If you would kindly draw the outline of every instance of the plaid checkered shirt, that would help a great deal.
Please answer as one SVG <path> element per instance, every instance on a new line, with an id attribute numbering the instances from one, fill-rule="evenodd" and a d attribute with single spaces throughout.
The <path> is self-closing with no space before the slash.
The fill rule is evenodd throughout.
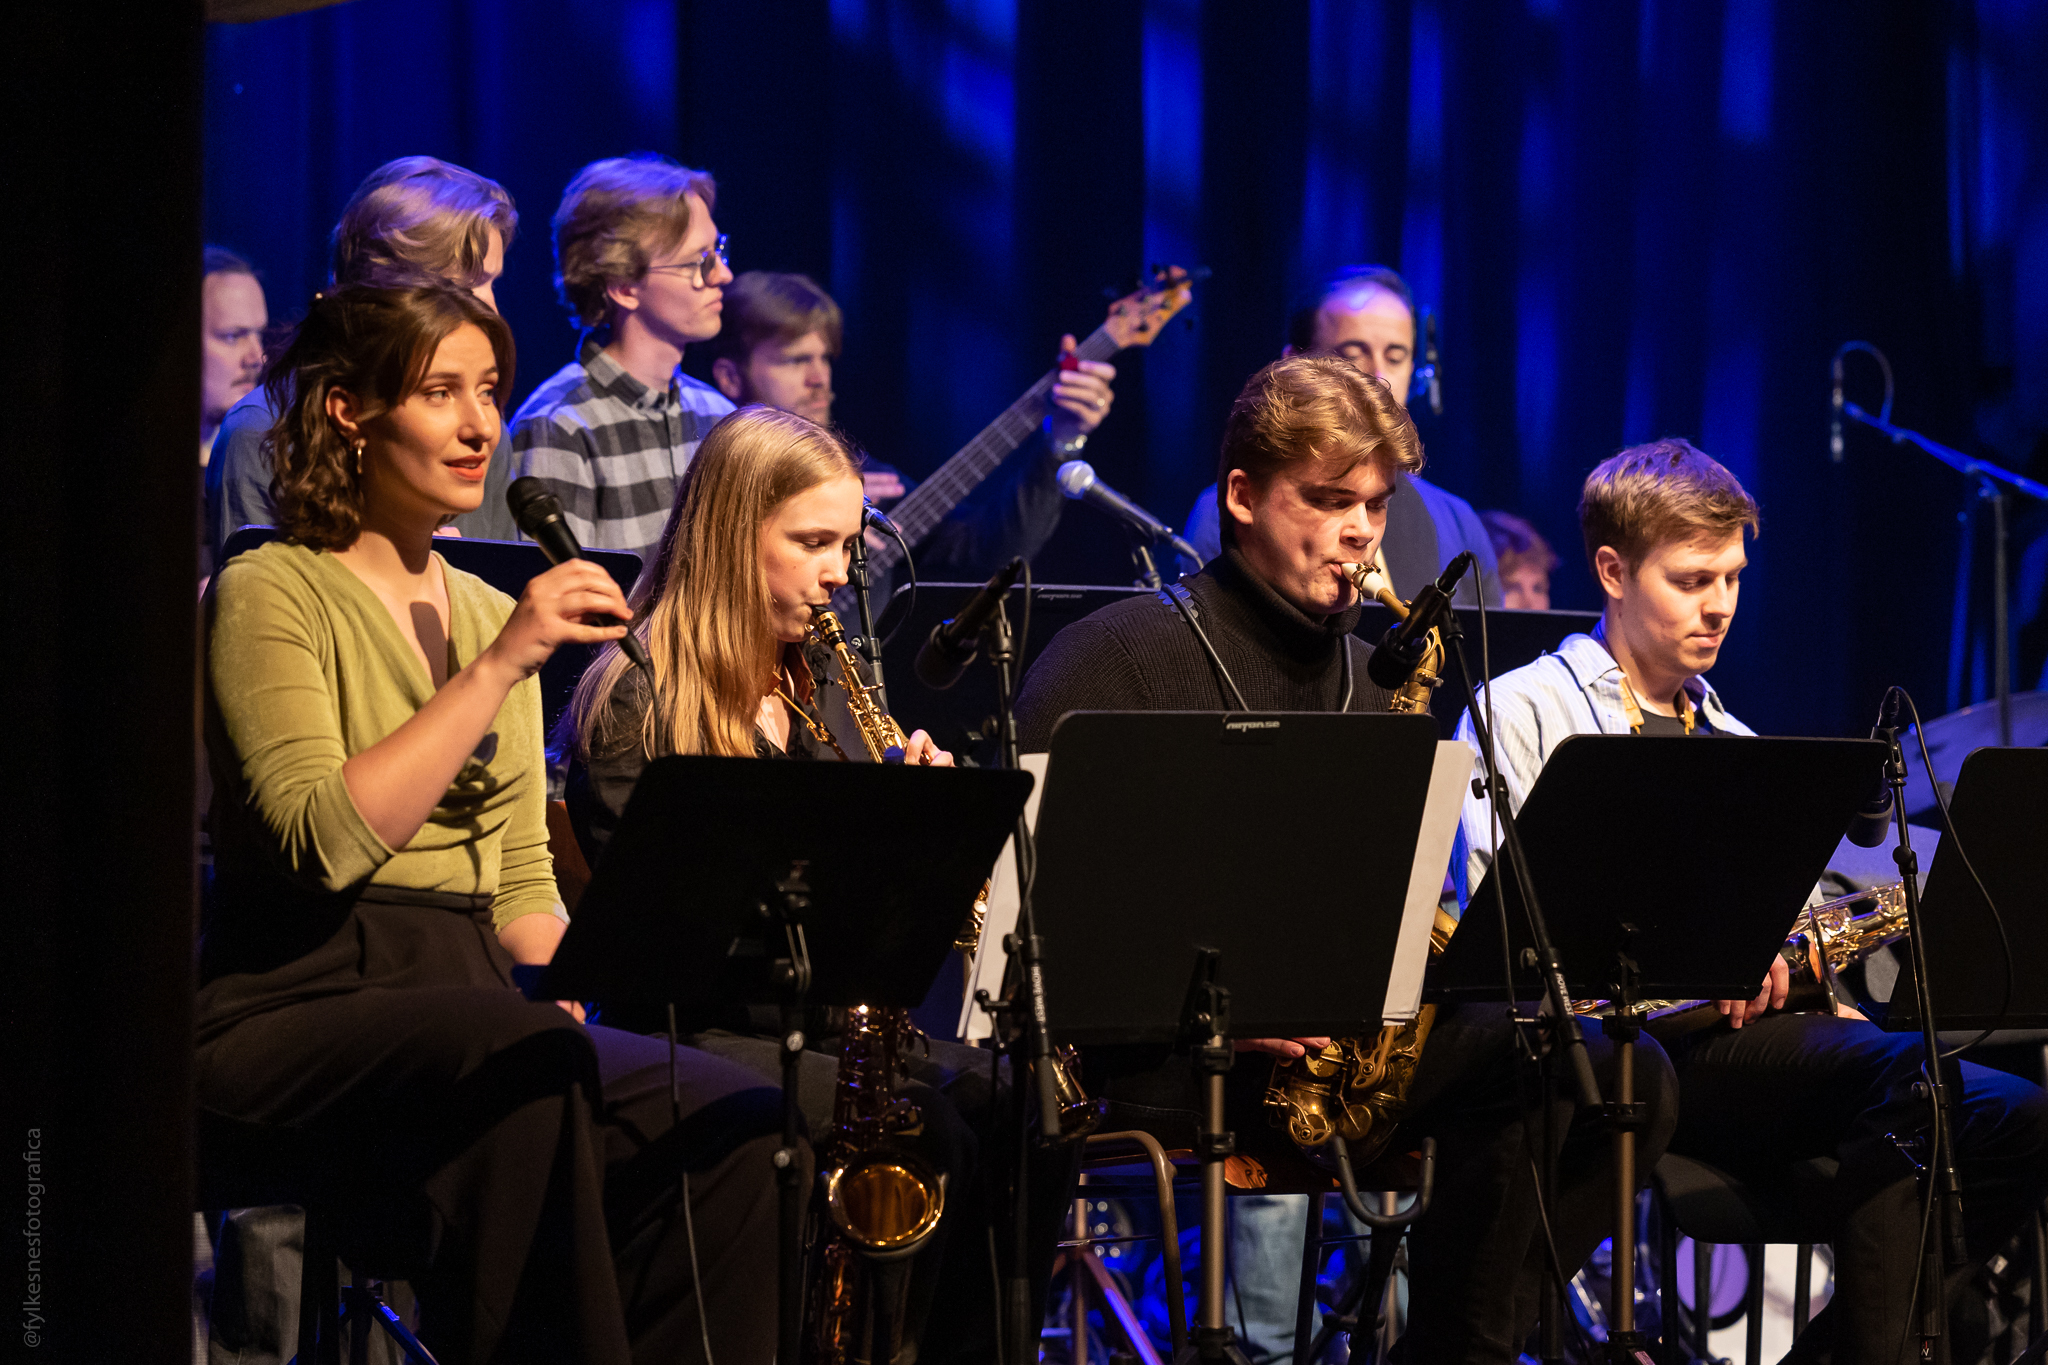
<path id="1" fill-rule="evenodd" d="M 649 561 L 666 522 L 679 478 L 706 433 L 735 406 L 714 389 L 677 371 L 666 390 L 655 391 L 625 371 L 590 337 L 585 339 L 577 359 L 540 385 L 519 408 L 512 427 L 513 475 L 539 477 L 557 496 L 572 529 L 584 547 L 630 551 Z"/>

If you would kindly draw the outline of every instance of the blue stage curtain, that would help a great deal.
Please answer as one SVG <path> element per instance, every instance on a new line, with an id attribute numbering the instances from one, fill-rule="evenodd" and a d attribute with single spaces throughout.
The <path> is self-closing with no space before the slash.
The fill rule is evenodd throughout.
<path id="1" fill-rule="evenodd" d="M 326 229 L 359 177 L 389 156 L 432 152 L 502 180 L 524 220 L 499 297 L 522 345 L 522 391 L 570 357 L 574 336 L 552 295 L 546 224 L 568 175 L 588 159 L 648 148 L 714 171 L 737 268 L 804 269 L 833 289 L 849 314 L 838 415 L 863 446 L 917 474 L 941 461 L 1045 368 L 1060 331 L 1087 332 L 1149 261 L 1210 266 L 1192 317 L 1123 365 L 1116 415 L 1089 450 L 1102 475 L 1176 522 L 1212 475 L 1221 417 L 1246 375 L 1279 352 L 1289 301 L 1329 268 L 1366 259 L 1400 266 L 1441 322 L 1445 414 L 1417 413 L 1435 479 L 1478 504 L 1527 514 L 1560 550 L 1559 605 L 1596 605 L 1576 537 L 1575 496 L 1586 470 L 1627 442 L 1684 434 L 1735 469 L 1765 507 L 1737 626 L 1714 677 L 1739 715 L 1768 732 L 1841 733 L 1865 726 L 1885 682 L 1906 682 L 1930 714 L 1989 689 L 1981 663 L 1950 676 L 1947 640 L 1964 488 L 1926 458 L 1858 434 L 1843 465 L 1827 460 L 1827 359 L 1838 342 L 1860 336 L 1886 348 L 1900 376 L 1897 418 L 1952 444 L 2024 465 L 2048 428 L 2047 12 L 2012 0 L 1653 0 L 1597 5 L 1548 0 L 1310 0 L 1254 7 L 1214 0 L 791 0 L 752 6 L 669 0 L 358 0 L 314 13 L 209 30 L 207 235 L 261 264 L 277 315 L 290 315 L 324 278 Z M 1041 580 L 1126 579 L 1120 538 L 1077 510 L 1037 566 Z M 1975 639 L 1989 582 L 1978 572 L 1964 635 Z M 1855 396 L 1875 403 L 1874 375 L 1855 369 Z M 2022 657 L 2031 686 L 2048 642 Z"/>

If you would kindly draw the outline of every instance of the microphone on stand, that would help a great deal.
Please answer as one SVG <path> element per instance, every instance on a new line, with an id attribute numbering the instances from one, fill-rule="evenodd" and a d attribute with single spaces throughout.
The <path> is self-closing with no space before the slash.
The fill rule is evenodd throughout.
<path id="1" fill-rule="evenodd" d="M 559 565 L 567 560 L 583 558 L 582 549 L 567 522 L 558 500 L 542 481 L 530 475 L 512 481 L 506 492 L 507 503 L 521 532 L 535 542 L 552 564 Z M 630 661 L 641 669 L 650 669 L 650 662 L 643 647 L 631 632 L 629 623 L 628 633 L 617 642 Z M 617 617 L 601 617 L 601 624 L 615 624 Z"/>
<path id="2" fill-rule="evenodd" d="M 1428 403 L 1433 416 L 1441 416 L 1443 412 L 1443 402 L 1440 380 L 1440 363 L 1437 342 L 1437 326 L 1435 312 L 1426 310 L 1423 315 L 1425 341 L 1424 364 L 1414 375 L 1415 379 L 1426 384 Z"/>
<path id="3" fill-rule="evenodd" d="M 979 652 L 981 634 L 996 613 L 1006 595 L 1023 570 L 1024 560 L 1018 556 L 989 579 L 957 616 L 936 625 L 916 657 L 913 669 L 920 681 L 933 690 L 944 690 L 956 685 Z"/>
<path id="4" fill-rule="evenodd" d="M 1873 848 L 1883 845 L 1891 831 L 1894 812 L 1894 798 L 1891 786 L 1888 759 L 1885 769 L 1881 769 L 1876 782 L 1852 819 L 1846 837 L 1858 847 Z M 1871 735 L 1873 739 L 1892 740 L 1897 728 L 1897 692 L 1888 688 Z"/>
<path id="5" fill-rule="evenodd" d="M 1419 665 L 1427 647 L 1426 635 L 1430 629 L 1441 624 L 1451 609 L 1453 593 L 1459 580 L 1475 564 L 1474 555 L 1468 551 L 1460 553 L 1434 582 L 1425 586 L 1411 603 L 1408 617 L 1388 631 L 1367 661 L 1367 672 L 1372 681 L 1386 690 L 1395 690 L 1411 676 Z"/>
<path id="6" fill-rule="evenodd" d="M 1178 553 L 1198 566 L 1204 562 L 1194 547 L 1146 510 L 1100 481 L 1091 465 L 1081 460 L 1070 460 L 1061 465 L 1057 472 L 1057 483 L 1066 498 L 1087 502 L 1121 520 L 1148 539 L 1167 542 Z"/>
<path id="7" fill-rule="evenodd" d="M 1831 462 L 1840 463 L 1844 460 L 1844 437 L 1843 422 L 1845 402 L 1844 395 L 1844 355 L 1838 350 L 1831 362 L 1831 410 L 1829 447 Z"/>

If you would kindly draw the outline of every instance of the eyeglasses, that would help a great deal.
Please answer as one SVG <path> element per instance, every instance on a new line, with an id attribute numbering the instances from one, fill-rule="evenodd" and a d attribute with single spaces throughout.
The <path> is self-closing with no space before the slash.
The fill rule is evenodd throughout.
<path id="1" fill-rule="evenodd" d="M 647 266 L 647 274 L 662 271 L 674 271 L 684 273 L 686 277 L 694 273 L 694 285 L 701 288 L 708 285 L 712 274 L 717 270 L 728 266 L 728 234 L 720 234 L 714 245 L 706 250 L 694 261 L 689 262 Z"/>

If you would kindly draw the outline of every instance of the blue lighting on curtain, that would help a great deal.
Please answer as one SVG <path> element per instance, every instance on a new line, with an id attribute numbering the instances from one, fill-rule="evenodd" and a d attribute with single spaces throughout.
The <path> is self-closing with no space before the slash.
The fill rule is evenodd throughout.
<path id="1" fill-rule="evenodd" d="M 1142 44 L 1145 186 L 1144 252 L 1147 261 L 1192 266 L 1203 263 L 1201 232 L 1203 120 L 1203 76 L 1200 41 L 1201 0 L 1146 0 Z M 1165 490 L 1189 485 L 1189 464 L 1203 457 L 1206 431 L 1199 421 L 1200 303 L 1190 312 L 1196 336 L 1169 336 L 1146 353 L 1145 365 L 1148 417 L 1147 488 Z M 1183 508 L 1160 509 L 1169 521 L 1179 522 Z"/>
<path id="2" fill-rule="evenodd" d="M 1409 107 L 1407 132 L 1408 160 L 1398 264 L 1422 306 L 1441 310 L 1444 299 L 1444 68 L 1442 18 L 1436 0 L 1415 0 L 1410 15 Z"/>
<path id="3" fill-rule="evenodd" d="M 1727 138 L 1741 144 L 1758 144 L 1769 138 L 1772 76 L 1772 0 L 1725 0 L 1723 47 L 1719 113 L 1721 130 Z"/>
<path id="4" fill-rule="evenodd" d="M 674 143 L 677 78 L 677 14 L 672 0 L 630 0 L 619 10 L 620 50 L 624 69 L 626 94 L 638 119 L 656 133 L 655 145 L 665 149 Z"/>
<path id="5" fill-rule="evenodd" d="M 1381 258 L 1392 253 L 1371 239 L 1373 151 L 1383 135 L 1374 125 L 1372 75 L 1380 66 L 1374 54 L 1388 41 L 1379 7 L 1338 0 L 1315 0 L 1309 9 L 1309 113 L 1300 239 L 1288 286 L 1290 296 L 1312 286 L 1314 280 L 1341 264 Z"/>

